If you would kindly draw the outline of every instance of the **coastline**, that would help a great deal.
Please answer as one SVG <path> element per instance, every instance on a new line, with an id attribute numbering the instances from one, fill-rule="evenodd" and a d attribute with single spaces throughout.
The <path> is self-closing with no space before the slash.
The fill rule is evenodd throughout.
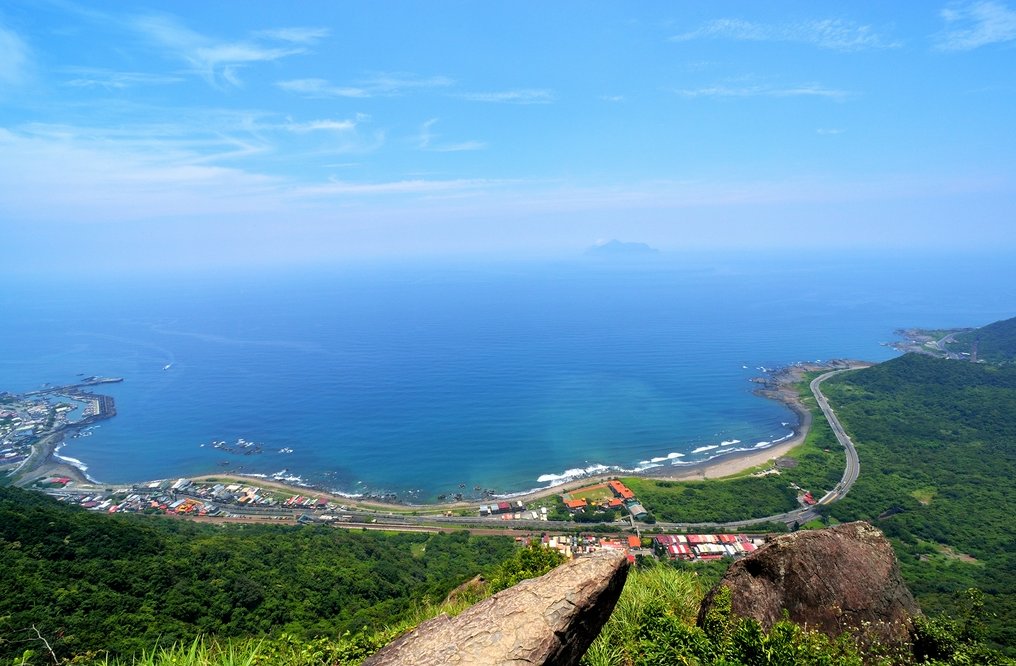
<path id="1" fill-rule="evenodd" d="M 770 378 L 759 380 L 760 387 L 755 393 L 761 397 L 779 401 L 792 410 L 799 420 L 791 436 L 768 447 L 756 450 L 734 450 L 705 461 L 677 467 L 658 467 L 636 472 L 608 472 L 588 475 L 524 492 L 508 494 L 512 499 L 528 503 L 621 476 L 633 476 L 658 480 L 677 481 L 697 481 L 734 476 L 784 456 L 804 442 L 811 428 L 813 416 L 811 411 L 802 403 L 797 386 L 807 372 L 874 365 L 870 362 L 837 360 L 826 363 L 800 363 L 775 370 Z M 416 511 L 431 512 L 473 508 L 484 501 L 476 500 L 426 503 L 392 502 L 351 497 L 311 486 L 296 486 L 272 479 L 238 474 L 208 474 L 193 478 L 197 480 L 224 479 L 305 494 L 311 489 L 316 495 L 328 498 L 341 504 L 383 511 Z"/>
<path id="2" fill-rule="evenodd" d="M 66 429 L 44 435 L 38 442 L 33 445 L 33 452 L 29 459 L 16 475 L 13 485 L 24 486 L 41 477 L 58 476 L 64 476 L 73 480 L 76 485 L 103 485 L 100 481 L 88 477 L 83 469 L 59 456 L 58 450 L 65 443 Z M 34 466 L 29 464 L 32 459 L 39 457 L 39 462 Z"/>
<path id="3" fill-rule="evenodd" d="M 697 481 L 734 476 L 782 457 L 803 443 L 812 425 L 813 414 L 801 401 L 797 386 L 806 372 L 866 366 L 872 363 L 857 361 L 832 361 L 825 363 L 800 363 L 775 370 L 769 377 L 752 380 L 760 385 L 755 395 L 784 403 L 797 417 L 798 423 L 794 426 L 792 435 L 758 450 L 732 450 L 702 462 L 678 466 L 668 465 L 632 472 L 610 471 L 586 475 L 526 491 L 501 495 L 527 503 L 621 476 L 630 476 L 669 481 Z M 261 476 L 231 473 L 211 473 L 192 477 L 200 482 L 212 479 L 226 480 L 302 494 L 310 492 L 341 504 L 382 511 L 416 511 L 431 512 L 473 508 L 484 501 L 479 499 L 426 503 L 394 502 L 348 496 L 310 485 L 297 485 Z M 102 482 L 89 478 L 84 470 L 59 456 L 57 451 L 64 440 L 65 430 L 44 436 L 36 446 L 40 449 L 32 455 L 42 455 L 42 460 L 27 476 L 33 479 L 43 476 L 61 475 L 71 477 L 77 485 L 100 486 Z M 30 482 L 23 473 L 17 483 Z"/>

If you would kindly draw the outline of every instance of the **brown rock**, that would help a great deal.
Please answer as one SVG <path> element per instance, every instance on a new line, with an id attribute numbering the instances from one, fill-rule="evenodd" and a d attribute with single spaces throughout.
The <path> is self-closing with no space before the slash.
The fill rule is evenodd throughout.
<path id="1" fill-rule="evenodd" d="M 454 618 L 442 615 L 420 624 L 417 628 L 390 644 L 363 664 L 374 666 L 414 666 L 538 664 L 570 665 L 577 664 L 612 612 L 625 582 L 629 564 L 622 552 L 605 552 L 583 557 L 562 565 L 541 577 L 524 581 L 473 606 Z"/>
<path id="2" fill-rule="evenodd" d="M 854 522 L 814 531 L 802 531 L 778 537 L 730 567 L 718 586 L 707 595 L 700 610 L 699 621 L 701 625 L 721 585 L 731 590 L 731 610 L 735 615 L 757 619 L 766 630 L 783 617 L 784 609 L 795 623 L 834 636 L 848 630 L 865 642 L 877 642 L 887 645 L 898 645 L 909 641 L 913 616 L 921 612 L 902 579 L 891 545 L 879 530 L 864 522 Z"/>

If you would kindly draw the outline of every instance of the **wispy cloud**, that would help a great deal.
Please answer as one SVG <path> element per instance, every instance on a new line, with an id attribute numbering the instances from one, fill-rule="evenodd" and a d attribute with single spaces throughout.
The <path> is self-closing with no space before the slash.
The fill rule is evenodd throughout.
<path id="1" fill-rule="evenodd" d="M 604 95 L 599 98 L 604 101 L 614 103 L 618 103 L 624 101 L 624 96 L 620 95 Z"/>
<path id="2" fill-rule="evenodd" d="M 412 195 L 444 194 L 482 189 L 500 185 L 502 181 L 483 179 L 458 179 L 444 180 L 410 179 L 386 182 L 360 183 L 332 179 L 328 183 L 294 188 L 288 194 L 292 197 L 301 198 L 346 195 L 366 196 L 399 194 Z"/>
<path id="3" fill-rule="evenodd" d="M 363 88 L 347 86 L 337 86 L 324 79 L 316 78 L 304 78 L 276 82 L 276 86 L 284 91 L 301 95 L 310 98 L 330 98 L 339 97 L 362 98 L 370 97 L 369 92 Z"/>
<path id="4" fill-rule="evenodd" d="M 336 120 L 327 119 L 323 120 L 317 120 L 300 123 L 288 123 L 285 129 L 299 134 L 322 131 L 339 132 L 344 132 L 354 130 L 357 126 L 357 122 L 353 120 Z"/>
<path id="5" fill-rule="evenodd" d="M 734 18 L 723 18 L 707 22 L 695 30 L 672 36 L 672 41 L 687 41 L 699 39 L 729 39 L 739 41 L 780 42 L 800 43 L 837 51 L 856 51 L 899 47 L 901 43 L 881 35 L 871 26 L 840 19 L 825 19 L 779 24 L 758 23 Z"/>
<path id="6" fill-rule="evenodd" d="M 124 139 L 112 142 L 103 137 L 87 136 L 74 128 L 29 128 L 20 131 L 0 130 L 0 178 L 18 192 L 0 205 L 9 219 L 75 219 L 83 223 L 96 220 L 113 221 L 204 211 L 209 213 L 243 210 L 254 212 L 266 206 L 266 196 L 282 183 L 275 178 L 238 169 L 201 163 L 206 155 L 192 149 L 187 142 Z M 58 169 L 63 175 L 55 185 L 52 174 Z M 39 210 L 38 201 L 47 201 L 46 210 Z"/>
<path id="7" fill-rule="evenodd" d="M 474 140 L 455 143 L 439 143 L 435 141 L 440 135 L 436 134 L 432 129 L 439 119 L 433 118 L 423 123 L 420 132 L 417 143 L 419 149 L 432 152 L 456 152 L 482 150 L 486 147 L 486 143 Z"/>
<path id="8" fill-rule="evenodd" d="M 357 84 L 377 95 L 385 94 L 389 95 L 398 94 L 406 90 L 448 87 L 454 85 L 454 80 L 445 76 L 419 77 L 412 74 L 402 73 L 378 73 L 371 77 L 358 81 Z"/>
<path id="9" fill-rule="evenodd" d="M 240 86 L 239 72 L 243 67 L 256 63 L 273 61 L 290 56 L 306 53 L 306 38 L 296 46 L 291 39 L 267 36 L 265 30 L 253 39 L 237 41 L 221 41 L 201 34 L 187 27 L 171 16 L 151 14 L 133 19 L 130 26 L 167 50 L 170 55 L 187 63 L 193 71 L 207 80 L 211 84 L 221 88 L 224 84 Z"/>
<path id="10" fill-rule="evenodd" d="M 261 37 L 273 40 L 304 44 L 313 44 L 329 36 L 331 31 L 326 28 L 293 27 L 289 28 L 284 28 L 261 30 L 254 33 L 255 37 Z"/>
<path id="11" fill-rule="evenodd" d="M 308 78 L 279 81 L 275 85 L 282 90 L 310 98 L 322 99 L 329 98 L 361 98 L 403 95 L 407 90 L 446 87 L 454 84 L 453 80 L 445 76 L 419 77 L 409 74 L 394 74 L 382 73 L 355 82 L 354 85 L 337 85 L 325 79 L 317 78 Z"/>
<path id="12" fill-rule="evenodd" d="M 492 103 L 533 104 L 546 104 L 554 101 L 554 95 L 551 91 L 543 89 L 518 89 L 508 91 L 463 93 L 456 96 L 469 101 Z"/>
<path id="13" fill-rule="evenodd" d="M 86 68 L 75 67 L 62 70 L 75 77 L 64 82 L 65 86 L 84 88 L 124 89 L 141 85 L 163 85 L 180 83 L 185 80 L 180 76 L 155 74 L 142 72 L 120 72 L 95 68 Z"/>
<path id="14" fill-rule="evenodd" d="M 946 24 L 946 28 L 938 37 L 938 49 L 946 51 L 967 51 L 991 44 L 1008 42 L 1016 40 L 1016 12 L 1001 3 L 990 0 L 985 0 L 978 2 L 951 5 L 939 12 Z"/>
<path id="15" fill-rule="evenodd" d="M 759 85 L 743 86 L 714 85 L 700 88 L 675 90 L 679 95 L 689 98 L 711 97 L 722 98 L 775 97 L 779 98 L 792 97 L 818 97 L 841 101 L 851 96 L 851 92 L 828 88 L 818 85 L 807 85 L 787 87 L 767 86 Z"/>
<path id="16" fill-rule="evenodd" d="M 26 79 L 30 60 L 30 52 L 28 46 L 17 33 L 0 24 L 0 83 L 7 85 L 16 85 L 21 83 Z"/>

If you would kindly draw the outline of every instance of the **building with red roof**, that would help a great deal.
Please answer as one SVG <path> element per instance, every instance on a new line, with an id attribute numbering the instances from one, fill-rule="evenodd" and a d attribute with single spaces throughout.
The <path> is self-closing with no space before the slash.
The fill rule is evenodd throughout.
<path id="1" fill-rule="evenodd" d="M 634 499 L 635 497 L 634 493 L 619 481 L 613 480 L 608 483 L 609 487 L 614 494 L 621 499 L 624 500 Z"/>

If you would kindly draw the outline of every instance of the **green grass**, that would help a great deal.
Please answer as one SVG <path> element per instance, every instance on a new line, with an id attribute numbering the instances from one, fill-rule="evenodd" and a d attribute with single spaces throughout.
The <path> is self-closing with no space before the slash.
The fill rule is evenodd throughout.
<path id="1" fill-rule="evenodd" d="M 589 648 L 582 663 L 591 666 L 608 666 L 631 663 L 639 640 L 639 635 L 650 614 L 659 612 L 660 608 L 689 625 L 694 623 L 705 589 L 695 573 L 678 571 L 666 565 L 656 565 L 641 569 L 631 569 L 625 587 L 611 616 L 598 637 Z"/>

